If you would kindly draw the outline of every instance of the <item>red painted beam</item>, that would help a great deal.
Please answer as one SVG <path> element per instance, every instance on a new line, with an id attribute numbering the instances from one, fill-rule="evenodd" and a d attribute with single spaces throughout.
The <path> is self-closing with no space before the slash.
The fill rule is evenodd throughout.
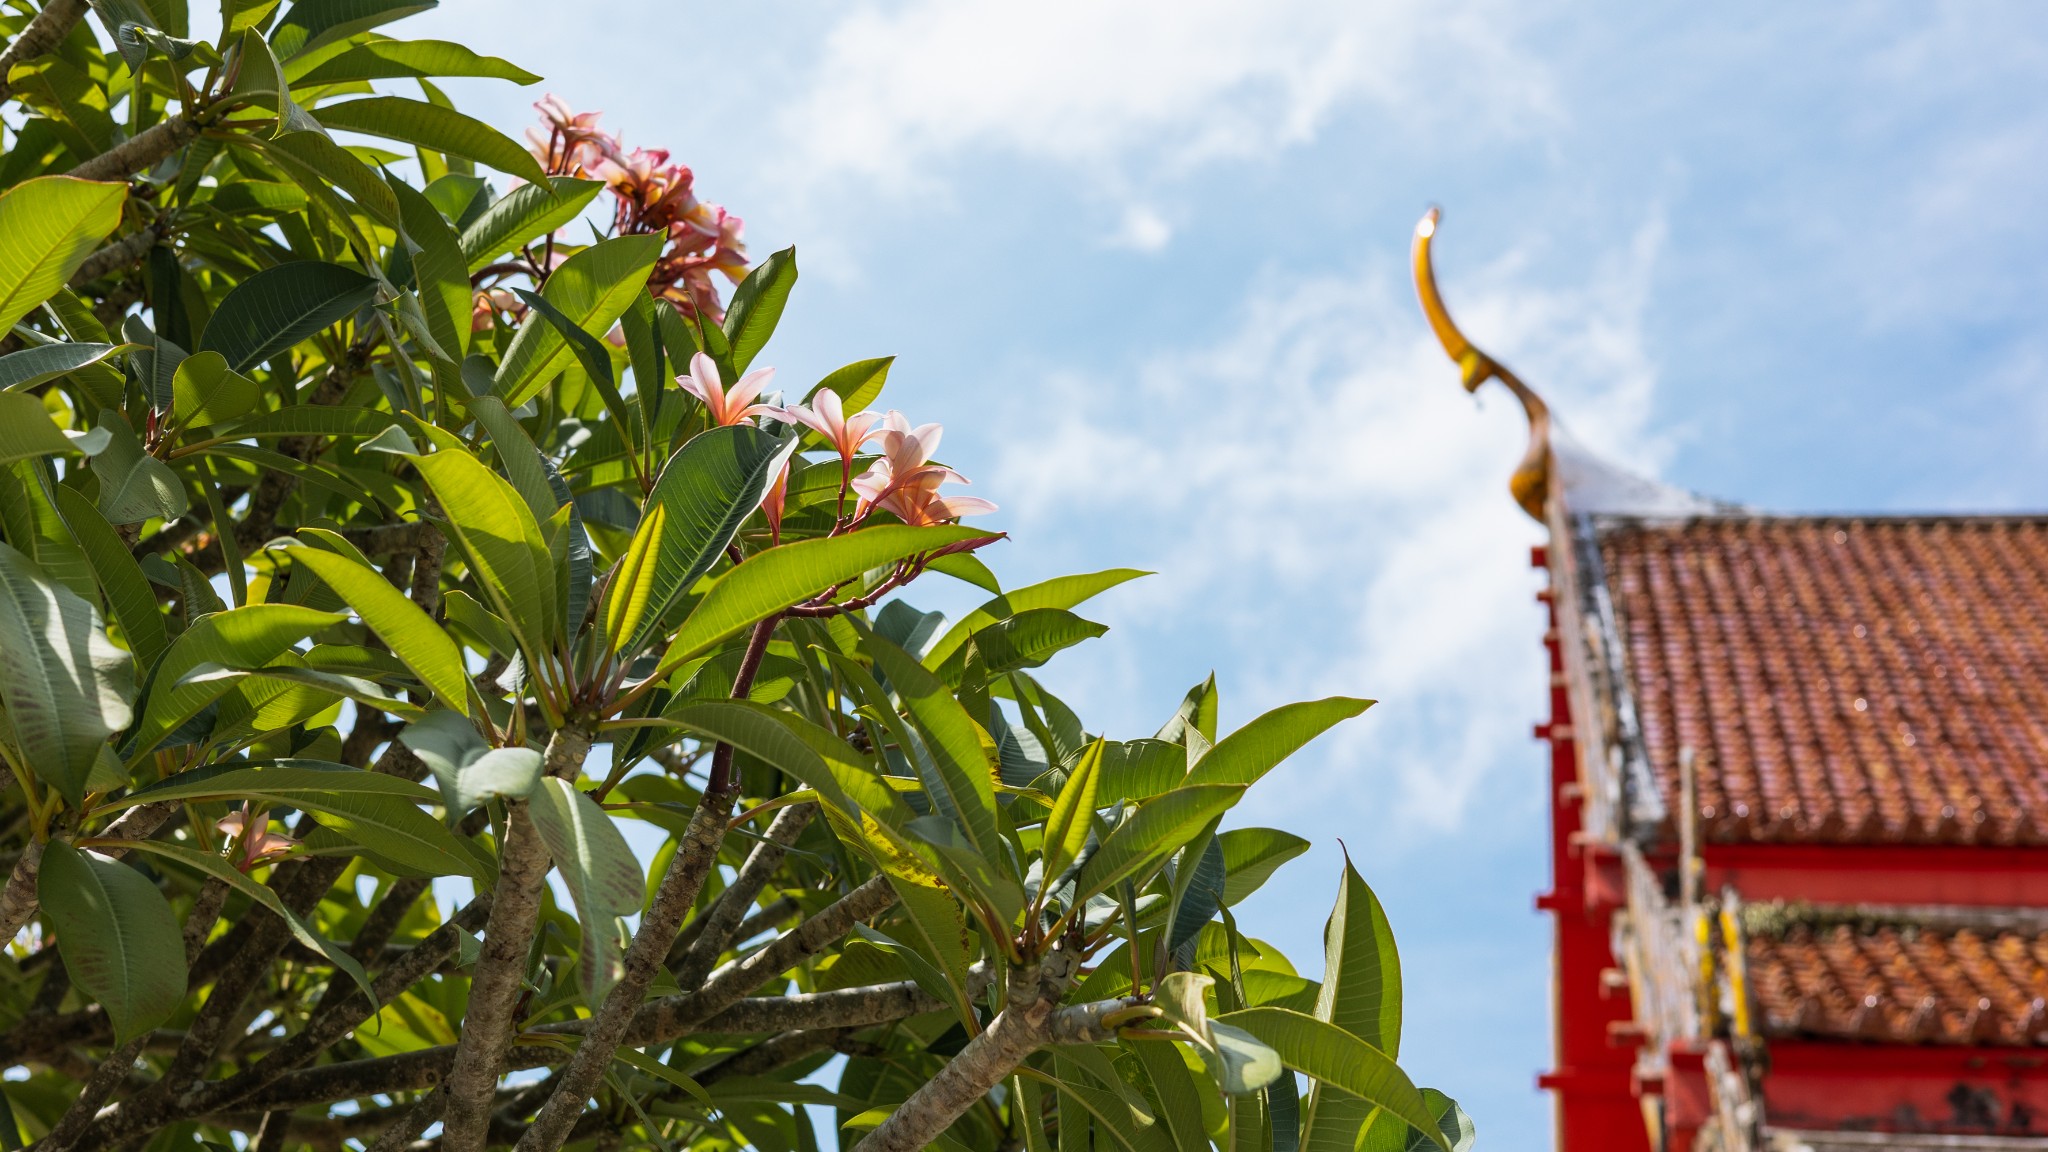
<path id="1" fill-rule="evenodd" d="M 1782 1041 L 1770 1043 L 1763 1092 L 1771 1122 L 1780 1127 L 1975 1134 L 2048 1135 L 2048 1050 Z"/>
<path id="2" fill-rule="evenodd" d="M 1748 900 L 1797 899 L 1826 903 L 1942 904 L 1982 906 L 2048 906 L 2048 848 L 2009 847 L 1799 844 L 1708 844 L 1702 850 L 1709 892 L 1731 884 Z"/>

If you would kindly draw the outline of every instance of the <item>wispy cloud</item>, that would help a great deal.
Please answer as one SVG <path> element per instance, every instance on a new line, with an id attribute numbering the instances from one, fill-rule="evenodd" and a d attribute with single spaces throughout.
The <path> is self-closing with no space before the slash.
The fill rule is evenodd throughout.
<path id="1" fill-rule="evenodd" d="M 1262 286 L 1213 345 L 1154 356 L 1124 380 L 1077 372 L 1055 380 L 1006 426 L 1032 430 L 1013 439 L 985 487 L 1003 496 L 1019 535 L 1039 546 L 1077 528 L 1085 551 L 1160 570 L 1118 605 L 1129 646 L 1172 649 L 1187 630 L 1221 627 L 1237 720 L 1286 700 L 1337 693 L 1378 697 L 1388 704 L 1291 768 L 1289 785 L 1250 802 L 1291 809 L 1300 786 L 1335 799 L 1308 822 L 1338 831 L 1395 801 L 1403 824 L 1428 833 L 1460 827 L 1492 771 L 1520 755 L 1542 695 L 1526 547 L 1541 536 L 1513 505 L 1503 484 L 1525 441 L 1521 416 L 1502 395 L 1487 395 L 1478 414 L 1422 325 L 1397 270 L 1381 267 L 1352 276 Z M 1640 320 L 1663 231 L 1654 218 L 1571 288 L 1529 284 L 1511 256 L 1454 288 L 1468 328 L 1541 385 L 1587 443 L 1637 467 L 1654 468 L 1662 446 L 1645 431 L 1656 371 L 1644 350 Z M 1135 667 L 1115 658 L 1093 662 L 1097 681 L 1070 686 L 1091 703 L 1153 699 L 1128 690 Z M 1105 716 L 1135 731 L 1155 716 Z"/>

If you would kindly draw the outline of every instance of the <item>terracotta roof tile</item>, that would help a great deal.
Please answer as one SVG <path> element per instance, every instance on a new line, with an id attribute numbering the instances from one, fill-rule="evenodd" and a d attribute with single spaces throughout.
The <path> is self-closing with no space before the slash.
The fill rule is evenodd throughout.
<path id="1" fill-rule="evenodd" d="M 1766 1036 L 1904 1043 L 2011 1046 L 2048 1046 L 2048 932 L 1958 929 L 1939 930 L 1900 925 L 1797 925 L 1776 936 L 1750 936 L 1746 947 L 1749 981 L 1758 1010 L 1757 1025 Z"/>
<path id="2" fill-rule="evenodd" d="M 1680 748 L 1698 749 L 1701 822 L 1709 841 L 2048 844 L 2048 746 L 2048 521 L 2012 518 L 1893 519 L 1708 518 L 1668 526 L 1619 524 L 1602 528 L 1600 546 L 1649 763 L 1671 810 L 1677 807 Z"/>

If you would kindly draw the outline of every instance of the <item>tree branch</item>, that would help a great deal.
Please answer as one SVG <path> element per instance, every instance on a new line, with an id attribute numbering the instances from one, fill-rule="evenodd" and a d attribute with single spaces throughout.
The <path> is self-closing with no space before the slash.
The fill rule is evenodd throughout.
<path id="1" fill-rule="evenodd" d="M 537 923 L 541 889 L 550 866 L 549 855 L 524 801 L 509 802 L 507 828 L 495 898 L 481 953 L 474 967 L 468 1005 L 447 1087 L 442 1143 L 447 1152 L 482 1152 L 487 1135 L 494 1092 L 513 1036 L 520 991 Z M 543 768 L 548 776 L 573 780 L 588 753 L 592 734 L 579 726 L 565 724 L 550 737 Z"/>
<path id="2" fill-rule="evenodd" d="M 698 986 L 714 966 L 719 955 L 732 945 L 736 932 L 752 904 L 782 864 L 789 848 L 818 812 L 814 802 L 790 806 L 778 812 L 762 840 L 755 845 L 732 882 L 698 919 L 703 925 L 680 958 L 672 953 L 668 963 L 680 987 Z"/>
<path id="3" fill-rule="evenodd" d="M 200 126 L 184 114 L 175 114 L 119 145 L 74 167 L 67 175 L 80 179 L 106 181 L 125 180 L 157 163 L 198 137 Z"/>
<path id="4" fill-rule="evenodd" d="M 144 258 L 170 230 L 166 220 L 160 218 L 144 225 L 136 231 L 93 252 L 72 275 L 67 284 L 72 288 L 81 288 L 108 274 L 129 268 Z"/>
<path id="5" fill-rule="evenodd" d="M 8 99 L 12 92 L 6 78 L 14 66 L 44 55 L 64 40 L 88 10 L 87 0 L 51 0 L 0 55 L 0 100 Z"/>

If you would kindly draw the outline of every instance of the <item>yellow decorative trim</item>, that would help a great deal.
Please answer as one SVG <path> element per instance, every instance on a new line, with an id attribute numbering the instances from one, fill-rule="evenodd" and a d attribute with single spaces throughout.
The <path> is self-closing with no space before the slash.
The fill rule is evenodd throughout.
<path id="1" fill-rule="evenodd" d="M 1544 521 L 1552 471 L 1549 438 L 1551 419 L 1546 403 L 1514 374 L 1471 343 L 1453 321 L 1438 290 L 1433 268 L 1432 243 L 1442 215 L 1433 206 L 1416 226 L 1412 250 L 1413 274 L 1423 310 L 1446 354 L 1460 367 L 1463 386 L 1473 392 L 1488 379 L 1497 379 L 1514 394 L 1523 407 L 1530 426 L 1530 444 L 1510 480 L 1510 490 L 1520 507 L 1539 522 Z"/>

